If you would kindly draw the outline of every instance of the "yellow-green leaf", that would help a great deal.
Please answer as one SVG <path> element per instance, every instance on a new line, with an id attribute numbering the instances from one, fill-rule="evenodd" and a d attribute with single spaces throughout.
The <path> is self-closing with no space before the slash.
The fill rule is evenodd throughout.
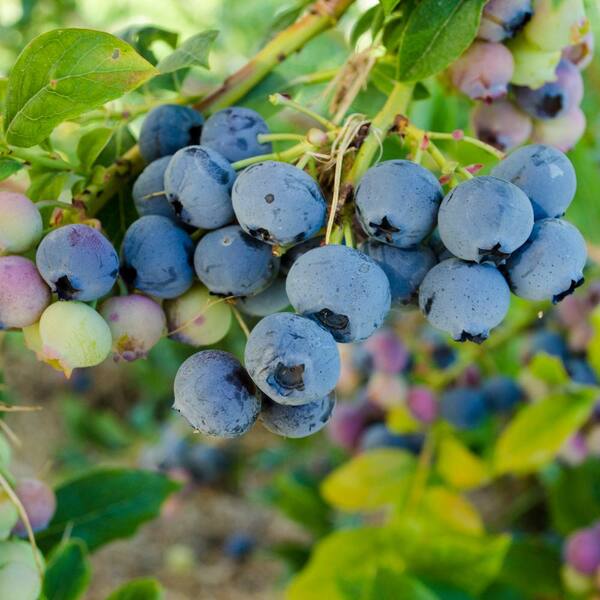
<path id="1" fill-rule="evenodd" d="M 465 498 L 459 494 L 442 486 L 434 486 L 426 490 L 422 502 L 421 511 L 425 517 L 433 519 L 450 531 L 474 536 L 483 535 L 484 527 L 481 517 L 473 505 Z"/>
<path id="2" fill-rule="evenodd" d="M 487 466 L 478 456 L 473 453 L 459 440 L 455 436 L 447 435 L 440 442 L 437 461 L 437 471 L 445 481 L 454 487 L 460 490 L 466 490 L 475 488 L 485 484 L 490 478 L 490 470 Z"/>
<path id="3" fill-rule="evenodd" d="M 157 67 L 161 73 L 170 73 L 182 68 L 194 66 L 208 67 L 208 59 L 211 48 L 219 32 L 215 30 L 209 30 L 199 33 L 187 39 L 173 52 L 159 61 Z"/>
<path id="4" fill-rule="evenodd" d="M 386 415 L 386 423 L 388 427 L 392 432 L 400 434 L 415 432 L 421 430 L 421 425 L 412 415 L 407 407 L 403 405 L 391 408 Z"/>
<path id="5" fill-rule="evenodd" d="M 587 354 L 588 362 L 598 377 L 600 378 L 600 307 L 594 310 L 591 318 L 594 334 L 588 345 Z"/>
<path id="6" fill-rule="evenodd" d="M 538 379 L 550 385 L 557 386 L 564 385 L 569 382 L 569 377 L 563 364 L 562 360 L 558 357 L 542 352 L 535 355 L 532 360 L 529 366 L 530 372 Z"/>

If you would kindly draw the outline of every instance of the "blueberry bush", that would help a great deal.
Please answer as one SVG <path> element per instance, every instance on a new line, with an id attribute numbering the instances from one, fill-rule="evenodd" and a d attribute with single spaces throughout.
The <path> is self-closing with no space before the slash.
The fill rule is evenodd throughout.
<path id="1" fill-rule="evenodd" d="M 11 460 L 21 442 L 3 418 L 0 426 L 0 600 L 74 600 L 85 597 L 92 575 L 92 553 L 111 542 L 134 535 L 143 524 L 171 511 L 190 486 L 223 486 L 240 494 L 240 481 L 267 474 L 256 498 L 302 526 L 305 536 L 268 548 L 289 567 L 282 594 L 291 600 L 404 598 L 418 600 L 539 600 L 600 598 L 600 317 L 598 166 L 598 69 L 593 60 L 594 29 L 600 26 L 593 0 L 297 0 L 285 4 L 257 1 L 255 23 L 236 2 L 224 2 L 221 32 L 204 23 L 186 38 L 158 24 L 78 28 L 78 2 L 23 0 L 1 55 L 9 57 L 0 86 L 0 348 L 31 354 L 64 376 L 65 399 L 59 409 L 69 432 L 56 472 L 46 478 L 14 475 Z M 132 379 L 123 410 L 113 398 L 92 407 L 79 400 L 98 383 L 92 374 L 112 360 Z M 12 361 L 0 359 L 0 413 L 27 413 L 41 407 L 23 404 L 11 389 Z M 110 594 L 109 599 L 166 597 L 159 579 L 137 577 Z M 238 566 L 247 561 L 261 541 L 245 531 L 224 539 L 222 553 Z M 262 40 L 254 54 L 238 40 L 239 33 Z M 170 557 L 180 567 L 190 558 L 184 551 Z M 90 444 L 111 452 L 109 460 L 89 450 Z"/>

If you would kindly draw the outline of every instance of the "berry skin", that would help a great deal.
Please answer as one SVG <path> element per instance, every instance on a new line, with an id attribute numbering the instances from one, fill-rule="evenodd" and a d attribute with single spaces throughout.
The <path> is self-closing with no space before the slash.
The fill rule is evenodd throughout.
<path id="1" fill-rule="evenodd" d="M 429 424 L 435 421 L 437 418 L 439 410 L 438 403 L 435 396 L 431 390 L 424 386 L 416 386 L 409 389 L 406 398 L 407 405 L 412 415 L 418 420 L 423 423 Z"/>
<path id="2" fill-rule="evenodd" d="M 522 389 L 515 380 L 505 376 L 496 376 L 485 381 L 482 386 L 481 391 L 488 407 L 495 412 L 506 412 L 511 410 L 524 399 L 524 393 Z"/>
<path id="3" fill-rule="evenodd" d="M 299 168 L 283 162 L 266 161 L 251 166 L 242 171 L 235 182 L 232 194 L 233 209 L 240 224 L 246 233 L 266 243 L 284 246 L 301 242 L 317 233 L 325 224 L 326 212 L 326 204 L 319 186 L 312 177 Z"/>
<path id="4" fill-rule="evenodd" d="M 378 448 L 392 447 L 406 450 L 414 454 L 419 454 L 423 445 L 423 434 L 396 434 L 390 431 L 385 424 L 379 423 L 372 425 L 366 429 L 360 441 L 360 451 L 366 451 Z"/>
<path id="5" fill-rule="evenodd" d="M 156 160 L 147 165 L 137 178 L 133 186 L 132 193 L 133 199 L 139 216 L 154 214 L 167 217 L 174 221 L 177 221 L 177 216 L 173 207 L 169 202 L 165 193 L 158 195 L 154 195 L 165 190 L 164 178 L 165 172 L 170 161 L 172 155 L 167 155 Z"/>
<path id="6" fill-rule="evenodd" d="M 552 51 L 545 51 L 530 43 L 522 36 L 517 36 L 517 38 L 507 44 L 513 58 L 514 64 L 513 76 L 510 82 L 516 85 L 526 86 L 535 89 L 554 79 L 555 75 L 555 70 L 561 58 L 561 54 L 560 50 Z"/>
<path id="7" fill-rule="evenodd" d="M 0 191 L 0 255 L 11 253 L 19 253 L 24 252 L 34 246 L 41 237 L 43 228 L 41 216 L 35 204 L 24 195 L 12 192 Z"/>
<path id="8" fill-rule="evenodd" d="M 218 342 L 223 339 L 230 329 L 232 317 L 231 310 L 227 303 L 210 295 L 208 289 L 198 282 L 180 297 L 165 301 L 164 306 L 171 338 L 183 343 L 196 347 L 210 345 Z"/>
<path id="9" fill-rule="evenodd" d="M 360 403 L 344 403 L 338 404 L 328 424 L 327 430 L 329 438 L 335 443 L 349 451 L 354 450 L 358 445 L 360 438 L 368 423 L 378 414 L 378 410 L 369 403 L 362 402 Z"/>
<path id="10" fill-rule="evenodd" d="M 263 393 L 276 402 L 287 405 L 300 405 L 319 400 L 328 395 L 334 388 L 340 373 L 340 360 L 337 347 L 331 335 L 313 322 L 298 315 L 287 313 L 276 313 L 264 318 L 254 327 L 247 341 L 245 352 L 245 364 L 250 376 Z"/>
<path id="11" fill-rule="evenodd" d="M 529 355 L 534 356 L 539 353 L 543 353 L 560 358 L 564 361 L 569 357 L 569 351 L 567 346 L 561 335 L 555 332 L 542 329 L 534 334 L 530 341 L 528 353 Z"/>
<path id="12" fill-rule="evenodd" d="M 358 185 L 356 192 L 356 205 L 359 220 L 367 235 L 402 248 L 408 248 L 422 241 L 434 228 L 439 205 L 443 196 L 442 188 L 431 172 L 419 165 L 407 160 L 388 160 L 380 163 L 368 170 Z"/>
<path id="13" fill-rule="evenodd" d="M 166 319 L 162 308 L 157 302 L 145 296 L 137 294 L 109 298 L 101 305 L 99 312 L 108 324 L 112 335 L 112 347 L 113 357 L 116 361 L 120 360 L 131 361 L 146 357 L 148 353 L 160 340 L 166 332 Z"/>
<path id="14" fill-rule="evenodd" d="M 580 70 L 584 70 L 592 62 L 594 51 L 594 35 L 592 31 L 589 31 L 579 42 L 563 49 L 562 57 L 572 63 Z"/>
<path id="15" fill-rule="evenodd" d="M 42 481 L 35 479 L 23 479 L 18 482 L 15 488 L 15 492 L 23 505 L 29 519 L 32 530 L 35 532 L 43 531 L 47 527 L 55 512 L 56 508 L 56 498 L 53 489 Z M 23 522 L 19 519 L 12 532 L 18 536 L 23 537 L 27 535 L 27 531 Z"/>
<path id="16" fill-rule="evenodd" d="M 552 0 L 535 0 L 534 13 L 524 29 L 525 38 L 532 44 L 546 51 L 559 51 L 571 44 L 578 43 L 583 36 L 587 24 L 583 0 L 563 0 L 559 2 Z"/>
<path id="17" fill-rule="evenodd" d="M 94 366 L 103 362 L 110 352 L 112 344 L 112 336 L 108 325 L 100 315 L 88 305 L 80 302 L 58 302 L 50 305 L 43 313 L 40 319 L 38 333 L 41 346 L 40 351 L 41 358 L 53 367 L 64 371 L 69 378 L 74 368 Z"/>
<path id="18" fill-rule="evenodd" d="M 26 327 L 38 321 L 42 313 L 51 301 L 51 294 L 48 287 L 41 277 L 34 264 L 28 259 L 18 256 L 0 256 L 0 330 Z"/>
<path id="19" fill-rule="evenodd" d="M 312 250 L 301 256 L 293 265 L 288 275 L 286 288 L 290 302 L 297 312 L 317 322 L 331 333 L 337 342 L 350 342 L 364 340 L 380 327 L 390 309 L 391 298 L 388 278 L 378 264 L 362 252 L 340 245 L 327 245 Z"/>
<path id="20" fill-rule="evenodd" d="M 440 397 L 440 416 L 447 421 L 459 429 L 467 430 L 472 429 L 480 425 L 487 416 L 487 412 L 485 400 L 483 394 L 479 391 L 472 388 L 462 387 L 448 390 Z"/>
<path id="21" fill-rule="evenodd" d="M 600 565 L 600 536 L 596 529 L 582 529 L 571 534 L 567 540 L 565 551 L 565 559 L 567 563 L 580 573 L 588 575 L 592 575 Z"/>
<path id="22" fill-rule="evenodd" d="M 286 291 L 286 280 L 282 277 L 278 277 L 269 287 L 255 295 L 238 300 L 237 305 L 241 311 L 248 315 L 256 317 L 264 317 L 276 312 L 280 312 L 286 309 L 290 304 Z"/>
<path id="23" fill-rule="evenodd" d="M 466 261 L 503 263 L 509 255 L 525 243 L 531 233 L 534 221 L 533 210 L 529 199 L 521 189 L 507 181 L 491 176 L 480 176 L 464 182 L 452 189 L 442 201 L 438 215 L 438 226 L 442 242 L 453 255 Z"/>
<path id="24" fill-rule="evenodd" d="M 198 243 L 194 256 L 194 265 L 198 277 L 213 294 L 226 297 L 242 297 L 254 295 L 267 288 L 276 276 L 278 269 L 278 261 L 273 257 L 271 247 L 249 236 L 237 225 L 231 225 L 208 233 Z"/>
<path id="25" fill-rule="evenodd" d="M 157 215 L 148 215 L 137 220 L 128 228 L 123 241 L 121 275 L 126 282 L 135 288 L 159 298 L 174 298 L 188 290 L 192 284 L 194 274 L 191 264 L 193 242 L 187 233 L 165 217 Z"/>
<path id="26" fill-rule="evenodd" d="M 586 359 L 580 358 L 573 358 L 567 361 L 566 366 L 568 373 L 573 381 L 582 385 L 586 385 L 593 386 L 598 385 L 598 380 L 594 371 Z"/>
<path id="27" fill-rule="evenodd" d="M 256 112 L 250 109 L 241 107 L 230 107 L 215 113 L 206 120 L 202 132 L 200 143 L 218 152 L 231 162 L 242 160 L 251 157 L 272 152 L 272 146 L 269 142 L 261 144 L 257 139 L 258 134 L 268 134 L 270 130 L 262 117 Z"/>
<path id="28" fill-rule="evenodd" d="M 582 110 L 578 107 L 574 107 L 570 112 L 560 118 L 542 121 L 537 121 L 534 126 L 532 134 L 532 141 L 541 144 L 546 144 L 554 147 L 563 152 L 571 150 L 582 137 L 586 128 L 586 117 Z"/>
<path id="29" fill-rule="evenodd" d="M 177 216 L 186 224 L 205 229 L 215 229 L 232 222 L 234 217 L 230 195 L 235 176 L 235 172 L 225 158 L 215 151 L 203 146 L 189 146 L 177 151 L 170 160 L 164 175 L 164 188 Z"/>
<path id="30" fill-rule="evenodd" d="M 529 198 L 533 206 L 535 220 L 551 217 L 560 217 L 565 213 L 575 194 L 577 184 L 575 171 L 570 161 L 560 150 L 544 145 L 529 145 L 516 150 L 500 162 L 492 171 L 493 176 L 509 181 L 522 189 Z"/>
<path id="31" fill-rule="evenodd" d="M 530 19 L 533 13 L 531 0 L 489 0 L 484 7 L 477 38 L 493 42 L 499 42 L 514 37 Z"/>
<path id="32" fill-rule="evenodd" d="M 261 413 L 259 418 L 266 429 L 277 435 L 290 438 L 303 438 L 314 434 L 323 429 L 331 417 L 335 404 L 335 395 L 331 393 L 321 399 L 298 406 L 283 405 L 273 401 L 266 397 L 262 397 L 262 406 Z"/>
<path id="33" fill-rule="evenodd" d="M 420 308 L 432 325 L 449 333 L 457 341 L 473 341 L 479 343 L 487 339 L 490 330 L 503 320 L 508 310 L 510 299 L 510 292 L 508 286 L 501 273 L 493 265 L 469 263 L 453 258 L 439 263 L 426 276 L 420 288 L 419 299 Z"/>
<path id="34" fill-rule="evenodd" d="M 370 355 L 372 360 L 372 366 L 375 371 L 393 375 L 398 374 L 405 370 L 409 364 L 410 358 L 408 350 L 394 331 L 390 330 L 380 330 L 372 335 L 363 345 L 363 346 Z"/>
<path id="35" fill-rule="evenodd" d="M 583 97 L 583 79 L 578 69 L 567 60 L 561 60 L 556 70 L 555 79 L 536 89 L 523 86 L 514 86 L 514 93 L 518 105 L 533 118 L 543 120 L 559 118 L 567 114 L 579 105 Z"/>
<path id="36" fill-rule="evenodd" d="M 584 282 L 583 271 L 587 257 L 585 241 L 577 228 L 565 221 L 558 219 L 543 219 L 535 224 L 532 234 L 528 242 L 508 259 L 505 269 L 511 289 L 517 296 L 531 300 L 544 300 L 551 299 L 555 304 L 571 293 Z"/>
<path id="37" fill-rule="evenodd" d="M 151 110 L 146 117 L 142 125 L 139 138 L 140 153 L 146 162 L 150 163 L 161 157 L 173 154 L 180 149 L 199 142 L 204 120 L 201 114 L 191 108 L 179 105 L 165 104 Z"/>
<path id="38" fill-rule="evenodd" d="M 478 103 L 474 108 L 471 114 L 471 122 L 477 138 L 501 150 L 506 151 L 525 143 L 532 133 L 532 122 L 529 116 L 523 112 L 508 100 L 501 100 L 491 103 Z"/>
<path id="39" fill-rule="evenodd" d="M 441 240 L 439 233 L 439 229 L 437 227 L 432 233 L 427 242 L 427 246 L 431 249 L 435 256 L 436 262 L 440 262 L 447 259 L 453 257 L 452 253 L 446 248 Z"/>
<path id="40" fill-rule="evenodd" d="M 113 288 L 119 273 L 119 259 L 116 251 L 110 242 L 97 230 L 84 224 L 74 224 L 61 227 L 50 232 L 41 242 L 36 252 L 36 265 L 42 277 L 48 284 L 53 292 L 57 293 L 59 299 L 67 300 L 93 301 L 105 295 Z"/>
<path id="41" fill-rule="evenodd" d="M 260 403 L 255 394 L 255 388 L 240 362 L 230 353 L 219 350 L 204 350 L 189 357 L 181 366 L 176 374 L 174 386 L 174 408 L 186 418 L 193 428 L 206 435 L 225 437 L 237 437 L 247 432 L 257 419 L 260 409 Z"/>
<path id="42" fill-rule="evenodd" d="M 31 546 L 27 540 L 7 540 L 0 542 L 0 563 L 2 567 L 0 571 L 0 598 L 14 600 L 38 600 L 42 589 L 42 584 L 36 561 Z M 44 560 L 38 551 L 38 559 L 43 566 Z"/>
<path id="43" fill-rule="evenodd" d="M 359 249 L 377 262 L 387 276 L 389 281 L 392 302 L 407 305 L 415 303 L 418 293 L 418 288 L 426 274 L 438 262 L 432 250 L 425 246 L 418 246 L 414 248 L 403 249 L 371 239 L 368 239 Z"/>
<path id="44" fill-rule="evenodd" d="M 314 248 L 324 245 L 325 236 L 316 236 L 292 247 L 284 253 L 281 258 L 280 273 L 287 276 L 294 262 L 301 256 Z"/>
<path id="45" fill-rule="evenodd" d="M 513 76 L 514 64 L 512 55 L 506 46 L 498 43 L 475 41 L 469 48 L 450 68 L 450 74 L 453 85 L 462 92 L 472 99 L 476 99 L 490 101 L 505 95 L 508 89 L 508 85 Z"/>

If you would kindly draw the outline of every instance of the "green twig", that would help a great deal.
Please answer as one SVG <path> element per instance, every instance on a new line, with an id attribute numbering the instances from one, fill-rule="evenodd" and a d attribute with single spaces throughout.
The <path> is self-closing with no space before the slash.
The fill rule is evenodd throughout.
<path id="1" fill-rule="evenodd" d="M 321 115 L 297 102 L 281 94 L 277 93 L 269 96 L 269 100 L 275 107 L 280 105 L 285 106 L 308 116 L 329 130 L 334 131 L 338 128 L 336 124 Z"/>

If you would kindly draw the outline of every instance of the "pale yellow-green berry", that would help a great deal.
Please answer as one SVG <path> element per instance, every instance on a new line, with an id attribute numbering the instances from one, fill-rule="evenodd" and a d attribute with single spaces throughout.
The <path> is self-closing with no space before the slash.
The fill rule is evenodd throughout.
<path id="1" fill-rule="evenodd" d="M 530 43 L 545 51 L 559 51 L 570 45 L 579 43 L 589 28 L 589 24 L 586 19 L 584 4 L 583 0 L 536 0 L 532 17 L 523 30 L 525 36 Z"/>
<path id="2" fill-rule="evenodd" d="M 0 598 L 14 600 L 37 600 L 41 592 L 41 579 L 30 543 L 24 541 L 8 540 L 0 542 Z M 43 565 L 43 557 L 38 553 L 39 562 Z"/>
<path id="3" fill-rule="evenodd" d="M 533 89 L 539 88 L 544 84 L 556 79 L 555 70 L 560 60 L 561 54 L 560 50 L 554 51 L 549 51 L 541 50 L 537 47 L 531 44 L 522 36 L 519 36 L 515 39 L 507 44 L 512 53 L 514 64 L 513 76 L 510 82 L 516 85 L 527 86 Z"/>
<path id="4" fill-rule="evenodd" d="M 42 234 L 42 218 L 35 204 L 25 196 L 14 192 L 0 191 L 0 255 L 25 252 L 36 244 Z"/>
<path id="5" fill-rule="evenodd" d="M 19 515 L 17 509 L 4 490 L 0 490 L 0 540 L 4 540 L 8 538 L 13 528 L 16 524 L 19 518 Z"/>

